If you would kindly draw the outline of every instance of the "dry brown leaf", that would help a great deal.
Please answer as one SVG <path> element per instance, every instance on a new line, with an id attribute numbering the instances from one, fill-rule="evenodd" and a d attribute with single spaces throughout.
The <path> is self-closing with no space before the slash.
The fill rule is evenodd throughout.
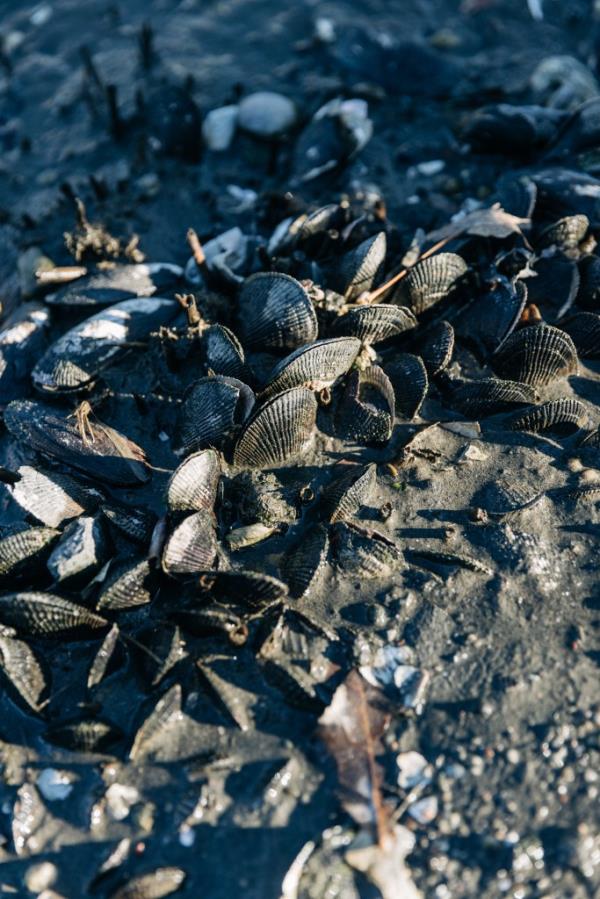
<path id="1" fill-rule="evenodd" d="M 476 210 L 455 221 L 449 223 L 441 228 L 429 233 L 426 238 L 427 242 L 437 242 L 441 240 L 450 240 L 465 234 L 484 237 L 506 238 L 514 233 L 521 234 L 521 227 L 530 225 L 530 219 L 518 217 L 505 211 L 497 202 L 492 207 Z"/>

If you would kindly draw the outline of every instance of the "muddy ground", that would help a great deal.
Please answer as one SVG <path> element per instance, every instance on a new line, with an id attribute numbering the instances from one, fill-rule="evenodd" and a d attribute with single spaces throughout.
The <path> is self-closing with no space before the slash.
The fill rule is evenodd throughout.
<path id="1" fill-rule="evenodd" d="M 134 114 L 137 91 L 149 91 L 154 79 L 187 80 L 202 114 L 257 89 L 277 90 L 295 100 L 303 121 L 332 96 L 366 97 L 375 134 L 360 154 L 337 175 L 294 188 L 294 204 L 322 205 L 368 184 L 380 189 L 404 250 L 418 226 L 426 231 L 445 223 L 466 199 L 490 197 L 499 177 L 524 161 L 467 154 L 456 130 L 465 113 L 487 102 L 530 102 L 530 75 L 542 58 L 570 53 L 596 69 L 593 3 L 544 0 L 544 21 L 534 21 L 524 0 L 484 0 L 462 4 L 431 0 L 278 3 L 273 0 L 109 2 L 57 0 L 43 4 L 2 3 L 0 74 L 0 274 L 3 306 L 10 310 L 23 291 L 17 264 L 29 247 L 38 247 L 57 264 L 69 264 L 62 233 L 74 225 L 73 192 L 85 199 L 89 215 L 123 237 L 137 234 L 147 259 L 186 263 L 189 225 L 205 240 L 233 225 L 260 230 L 286 211 L 294 133 L 273 147 L 238 134 L 232 153 L 202 152 L 198 161 L 186 162 L 153 153 L 126 124 L 115 136 L 103 91 L 83 62 L 86 47 L 101 81 L 116 85 L 121 120 Z M 396 721 L 387 744 L 397 752 L 417 749 L 433 767 L 432 781 L 424 793 L 439 803 L 429 821 L 401 818 L 417 839 L 408 860 L 411 879 L 426 899 L 582 899 L 600 895 L 598 628 L 598 545 L 600 513 L 595 502 L 581 504 L 552 493 L 512 520 L 479 524 L 469 509 L 493 505 L 500 484 L 527 496 L 582 481 L 572 442 L 487 431 L 468 454 L 469 436 L 438 427 L 420 437 L 426 451 L 394 477 L 381 473 L 369 520 L 389 501 L 394 509 L 386 526 L 405 550 L 442 549 L 480 559 L 485 570 L 440 572 L 413 565 L 385 581 L 329 576 L 310 608 L 342 635 L 341 665 L 369 659 L 374 647 L 403 641 L 429 679 L 421 705 Z M 220 656 L 221 676 L 240 691 L 247 729 L 239 727 L 194 671 L 182 675 L 186 721 L 144 765 L 128 764 L 126 751 L 96 758 L 53 748 L 41 738 L 47 723 L 23 712 L 5 692 L 0 697 L 2 784 L 0 791 L 1 895 L 31 896 L 22 879 L 35 863 L 48 860 L 59 870 L 53 890 L 69 899 L 86 896 L 99 868 L 122 838 L 130 839 L 118 876 L 172 864 L 187 872 L 182 897 L 278 899 L 287 870 L 308 840 L 316 842 L 298 896 L 377 896 L 373 885 L 332 864 L 327 847 L 353 830 L 337 801 L 335 772 L 315 734 L 320 703 L 300 709 L 279 687 L 265 684 L 250 647 Z M 95 691 L 92 702 L 130 737 L 165 689 L 146 693 L 129 657 Z M 48 717 L 60 721 L 90 699 L 83 682 L 95 648 L 85 643 L 52 649 L 54 680 Z M 354 52 L 366 28 L 431 49 L 433 62 L 401 52 L 391 68 Z M 304 467 L 287 472 L 288 481 L 319 486 L 340 449 L 325 432 Z M 555 392 L 585 399 L 593 424 L 600 424 L 598 375 L 590 368 Z M 47 768 L 70 772 L 73 786 L 66 797 L 44 798 L 32 785 Z M 285 538 L 275 537 L 264 547 L 245 551 L 243 566 L 275 572 Z M 139 67 L 138 36 L 145 22 L 153 26 L 156 57 L 150 73 Z M 105 814 L 102 798 L 112 781 L 128 788 L 123 816 Z M 173 468 L 170 451 L 143 432 L 128 435 L 154 450 L 154 464 Z M 353 454 L 357 460 L 382 462 L 395 457 L 393 447 Z M 103 416 L 119 426 L 129 411 L 110 401 Z M 304 649 L 320 658 L 328 640 L 312 634 Z M 332 41 L 315 40 L 316 19 L 332 23 Z M 4 439 L 3 465 L 24 458 Z M 425 421 L 444 417 L 433 401 L 420 412 Z M 258 200 L 248 205 L 230 185 L 257 192 Z M 393 436 L 398 451 L 412 431 L 404 424 Z M 200 656 L 208 650 L 192 638 L 189 649 Z M 441 159 L 436 173 L 418 165 Z M 110 896 L 111 880 L 95 889 Z"/>

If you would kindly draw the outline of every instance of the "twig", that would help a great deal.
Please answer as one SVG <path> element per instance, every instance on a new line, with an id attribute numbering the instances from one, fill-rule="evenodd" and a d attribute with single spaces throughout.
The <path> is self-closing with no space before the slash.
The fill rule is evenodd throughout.
<path id="1" fill-rule="evenodd" d="M 403 269 L 378 288 L 367 295 L 367 303 L 374 303 L 388 290 L 404 278 L 414 266 L 403 268 Z M 415 265 L 419 262 L 431 256 L 446 245 L 451 238 L 445 238 L 439 241 L 426 251 L 420 255 Z"/>
<path id="2" fill-rule="evenodd" d="M 206 260 L 203 248 L 197 234 L 193 228 L 189 228 L 187 232 L 187 240 L 191 250 L 194 259 L 199 269 L 203 269 L 206 264 Z"/>
<path id="3" fill-rule="evenodd" d="M 71 282 L 86 275 L 88 270 L 85 266 L 58 266 L 52 269 L 35 271 L 35 274 L 38 284 L 42 285 L 53 284 L 62 284 Z"/>

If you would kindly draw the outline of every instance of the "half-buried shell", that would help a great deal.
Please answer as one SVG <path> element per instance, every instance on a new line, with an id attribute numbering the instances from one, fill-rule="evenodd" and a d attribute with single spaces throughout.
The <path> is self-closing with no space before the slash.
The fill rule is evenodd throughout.
<path id="1" fill-rule="evenodd" d="M 234 464 L 242 467 L 259 468 L 280 465 L 300 452 L 312 434 L 316 423 L 317 404 L 314 394 L 305 387 L 295 387 L 279 394 L 259 408 L 246 424 L 236 444 L 233 455 Z"/>
<path id="2" fill-rule="evenodd" d="M 535 387 L 544 386 L 556 379 L 577 372 L 577 353 L 576 348 L 570 336 L 560 329 L 543 323 L 525 327 L 513 333 L 505 340 L 492 359 L 492 367 L 499 376 L 529 384 Z"/>
<path id="3" fill-rule="evenodd" d="M 290 388 L 302 386 L 317 391 L 330 386 L 350 369 L 360 350 L 360 340 L 352 337 L 340 337 L 315 342 L 307 346 L 297 349 L 275 366 L 268 383 L 261 394 L 262 398 L 268 398 Z"/>

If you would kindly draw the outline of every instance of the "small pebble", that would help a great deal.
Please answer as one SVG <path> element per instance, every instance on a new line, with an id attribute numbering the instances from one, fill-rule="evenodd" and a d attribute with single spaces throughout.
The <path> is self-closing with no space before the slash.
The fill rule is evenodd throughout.
<path id="1" fill-rule="evenodd" d="M 24 878 L 27 889 L 34 893 L 38 893 L 54 885 L 58 876 L 58 870 L 55 865 L 47 861 L 35 864 L 28 868 Z"/>
<path id="2" fill-rule="evenodd" d="M 202 125 L 202 133 L 204 141 L 209 149 L 216 152 L 221 152 L 227 150 L 231 144 L 237 126 L 239 106 L 235 105 L 228 105 L 213 110 L 208 113 Z"/>
<path id="3" fill-rule="evenodd" d="M 238 120 L 241 128 L 257 137 L 264 138 L 272 138 L 282 134 L 293 126 L 296 120 L 296 109 L 292 101 L 288 98 L 275 92 L 261 91 L 245 97 L 240 103 Z"/>

